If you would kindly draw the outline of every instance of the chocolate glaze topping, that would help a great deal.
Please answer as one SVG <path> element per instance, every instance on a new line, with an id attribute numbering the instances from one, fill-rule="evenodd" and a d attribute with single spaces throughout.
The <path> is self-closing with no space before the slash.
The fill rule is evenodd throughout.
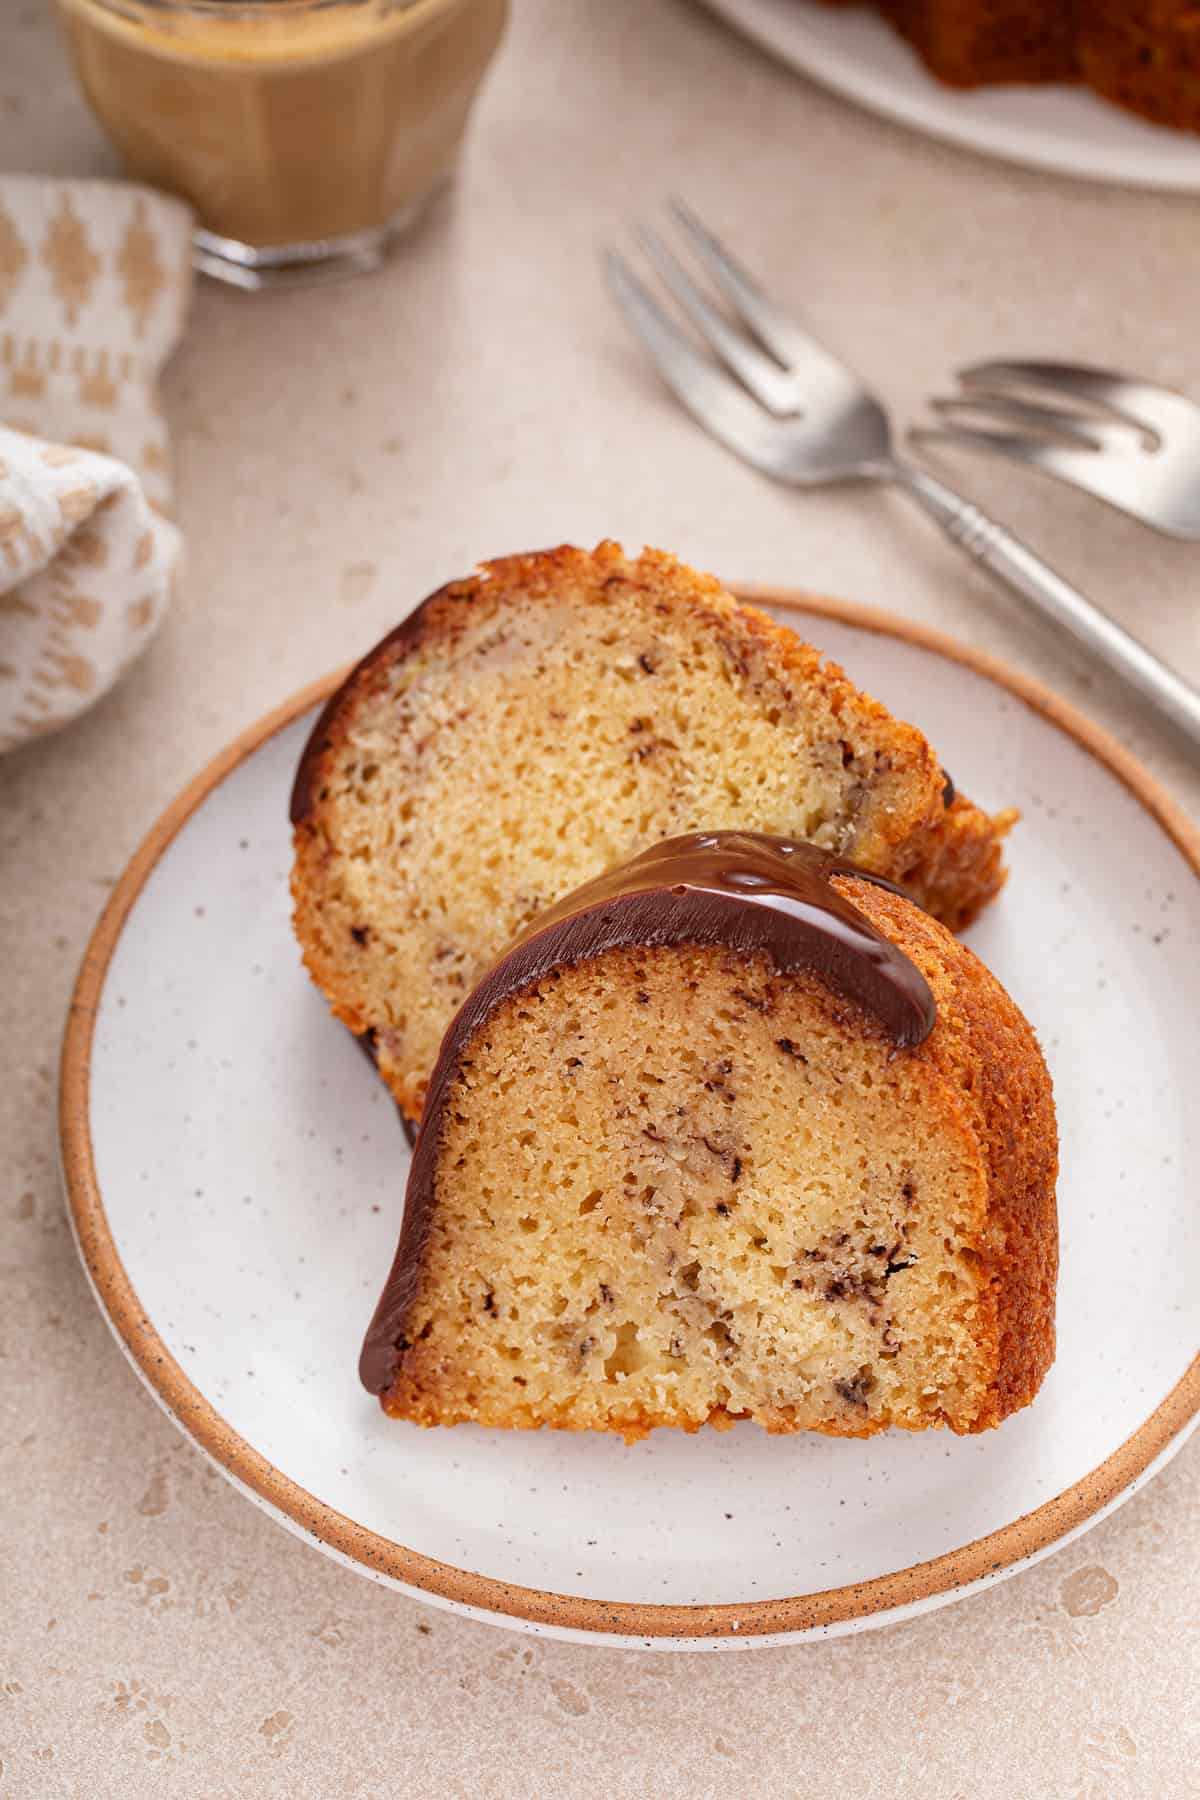
<path id="1" fill-rule="evenodd" d="M 539 916 L 475 988 L 447 1030 L 429 1086 L 409 1177 L 400 1244 L 360 1356 L 360 1378 L 368 1391 L 382 1395 L 391 1383 L 406 1345 L 403 1328 L 416 1291 L 434 1204 L 434 1177 L 443 1114 L 463 1053 L 480 1026 L 511 996 L 534 985 L 554 970 L 572 966 L 614 949 L 714 943 L 743 953 L 768 952 L 780 972 L 811 971 L 861 1007 L 899 1049 L 916 1047 L 932 1031 L 937 1016 L 932 992 L 916 966 L 830 884 L 833 875 L 853 876 L 899 892 L 890 883 L 807 844 L 751 832 L 718 832 L 670 839 L 579 888 Z"/>

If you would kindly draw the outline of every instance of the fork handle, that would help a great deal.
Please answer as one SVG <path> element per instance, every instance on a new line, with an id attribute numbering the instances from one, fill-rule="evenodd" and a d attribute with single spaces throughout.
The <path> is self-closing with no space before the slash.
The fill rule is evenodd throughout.
<path id="1" fill-rule="evenodd" d="M 1200 750 L 1200 692 L 1164 663 L 1006 529 L 939 480 L 912 465 L 898 464 L 889 472 L 898 485 L 941 526 L 946 536 L 966 555 L 983 566 L 1125 680 L 1187 737 L 1193 747 Z"/>

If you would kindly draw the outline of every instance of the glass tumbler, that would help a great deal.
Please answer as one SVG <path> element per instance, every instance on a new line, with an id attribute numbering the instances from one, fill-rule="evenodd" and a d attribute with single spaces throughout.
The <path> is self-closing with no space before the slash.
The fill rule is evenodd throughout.
<path id="1" fill-rule="evenodd" d="M 132 174 L 190 200 L 198 215 L 197 263 L 209 273 L 250 288 L 377 267 L 389 239 L 410 224 L 453 171 L 476 93 L 505 28 L 509 0 L 57 0 L 83 92 Z"/>

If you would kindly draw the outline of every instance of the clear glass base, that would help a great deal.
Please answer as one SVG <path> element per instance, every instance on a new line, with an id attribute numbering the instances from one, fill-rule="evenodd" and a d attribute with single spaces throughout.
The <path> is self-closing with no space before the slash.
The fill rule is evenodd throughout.
<path id="1" fill-rule="evenodd" d="M 197 271 L 219 281 L 251 291 L 313 285 L 336 281 L 381 268 L 393 243 L 414 227 L 451 181 L 449 174 L 427 195 L 394 213 L 382 226 L 338 236 L 279 246 L 254 247 L 199 227 L 193 234 L 193 266 Z"/>

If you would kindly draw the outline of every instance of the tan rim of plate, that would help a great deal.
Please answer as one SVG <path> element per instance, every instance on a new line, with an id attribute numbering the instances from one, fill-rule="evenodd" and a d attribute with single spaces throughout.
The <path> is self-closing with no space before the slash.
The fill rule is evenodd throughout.
<path id="1" fill-rule="evenodd" d="M 1144 1472 L 1200 1410 L 1200 1353 L 1184 1376 L 1132 1436 L 1083 1480 L 1027 1515 L 964 1547 L 892 1574 L 804 1596 L 733 1604 L 688 1606 L 609 1602 L 512 1585 L 431 1559 L 377 1535 L 319 1501 L 277 1469 L 227 1424 L 177 1365 L 142 1308 L 113 1240 L 96 1176 L 89 1125 L 90 1064 L 95 1020 L 111 956 L 144 884 L 165 850 L 212 791 L 271 737 L 329 696 L 340 677 L 336 674 L 309 686 L 242 733 L 165 810 L 125 869 L 89 942 L 72 997 L 61 1061 L 60 1125 L 66 1183 L 80 1250 L 102 1305 L 137 1368 L 181 1426 L 229 1475 L 290 1522 L 371 1574 L 458 1604 L 552 1628 L 644 1638 L 739 1638 L 819 1629 L 946 1595 L 1047 1549 L 1108 1505 Z M 740 589 L 747 601 L 778 605 L 911 642 L 979 673 L 1007 689 L 1075 740 L 1122 781 L 1200 875 L 1200 836 L 1151 776 L 1111 736 L 1036 681 L 932 629 L 871 608 L 782 589 Z"/>

